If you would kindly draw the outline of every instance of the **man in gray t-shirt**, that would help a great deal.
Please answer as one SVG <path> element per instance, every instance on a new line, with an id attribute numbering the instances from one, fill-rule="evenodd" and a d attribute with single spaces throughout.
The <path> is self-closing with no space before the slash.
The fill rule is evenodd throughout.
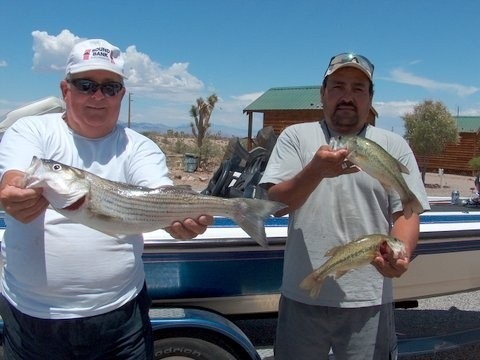
<path id="1" fill-rule="evenodd" d="M 273 151 L 261 182 L 268 190 L 269 198 L 289 205 L 283 213 L 289 213 L 289 230 L 286 248 L 275 353 L 275 359 L 325 359 L 331 347 L 338 359 L 387 359 L 396 357 L 396 341 L 392 305 L 392 277 L 398 277 L 407 270 L 410 257 L 417 243 L 419 232 L 419 213 L 406 217 L 399 196 L 395 191 L 386 191 L 379 181 L 357 168 L 344 167 L 347 149 L 334 150 L 328 145 L 331 139 L 339 135 L 355 135 L 373 140 L 408 168 L 410 173 L 405 179 L 409 187 L 419 200 L 424 210 L 429 210 L 429 204 L 413 152 L 402 136 L 367 124 L 373 96 L 373 65 L 363 56 L 352 54 L 341 54 L 332 58 L 325 74 L 321 95 L 325 120 L 318 122 L 297 124 L 286 128 L 279 138 Z M 325 254 L 328 249 L 344 244 L 361 236 L 375 233 L 389 234 L 401 240 L 405 245 L 407 258 L 394 259 L 389 253 L 376 256 L 371 265 L 358 268 L 338 279 L 329 277 L 325 280 L 317 297 L 312 297 L 298 286 L 306 276 L 326 261 Z"/>

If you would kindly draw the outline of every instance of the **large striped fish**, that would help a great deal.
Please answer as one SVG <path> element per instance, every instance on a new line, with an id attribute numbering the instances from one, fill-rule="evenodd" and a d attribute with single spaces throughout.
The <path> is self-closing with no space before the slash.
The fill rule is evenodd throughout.
<path id="1" fill-rule="evenodd" d="M 43 195 L 56 211 L 74 221 L 111 235 L 143 233 L 170 226 L 173 221 L 196 218 L 204 214 L 228 217 L 235 221 L 250 237 L 263 246 L 267 246 L 264 224 L 264 220 L 272 214 L 285 207 L 283 204 L 267 200 L 240 198 L 227 199 L 199 194 L 188 188 L 176 186 L 153 188 L 134 186 L 104 179 L 86 171 L 51 160 L 34 157 L 30 166 L 26 171 L 25 182 L 26 188 L 43 188 Z"/>

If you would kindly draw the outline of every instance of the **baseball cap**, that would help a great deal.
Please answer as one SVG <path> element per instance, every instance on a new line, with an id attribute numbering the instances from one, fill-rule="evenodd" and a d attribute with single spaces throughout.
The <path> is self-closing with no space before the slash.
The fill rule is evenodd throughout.
<path id="1" fill-rule="evenodd" d="M 68 58 L 66 69 L 66 75 L 93 70 L 106 70 L 120 75 L 125 78 L 123 70 L 124 66 L 124 58 L 119 48 L 102 39 L 88 39 L 75 44 Z"/>
<path id="2" fill-rule="evenodd" d="M 336 71 L 341 68 L 348 67 L 353 67 L 361 70 L 372 82 L 372 78 L 374 70 L 374 65 L 365 57 L 361 55 L 350 53 L 342 53 L 332 57 L 330 61 L 327 69 L 325 73 L 324 78 L 330 75 Z"/>

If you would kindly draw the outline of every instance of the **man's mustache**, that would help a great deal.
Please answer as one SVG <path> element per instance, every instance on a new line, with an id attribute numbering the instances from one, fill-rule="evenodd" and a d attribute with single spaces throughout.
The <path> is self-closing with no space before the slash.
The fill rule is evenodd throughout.
<path id="1" fill-rule="evenodd" d="M 357 108 L 353 102 L 349 102 L 343 101 L 339 103 L 338 103 L 335 108 L 335 111 L 339 110 L 339 108 L 344 107 L 350 107 L 357 111 Z"/>

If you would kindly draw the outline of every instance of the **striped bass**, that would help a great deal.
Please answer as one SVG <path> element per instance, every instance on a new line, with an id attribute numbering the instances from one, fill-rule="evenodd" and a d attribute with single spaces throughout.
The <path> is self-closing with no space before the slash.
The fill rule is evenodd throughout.
<path id="1" fill-rule="evenodd" d="M 378 144 L 372 140 L 356 136 L 340 136 L 333 139 L 331 144 L 333 149 L 346 148 L 349 152 L 346 159 L 371 176 L 377 179 L 383 186 L 386 190 L 393 189 L 398 193 L 402 202 L 405 217 L 408 218 L 414 213 L 420 214 L 424 211 L 423 207 L 414 193 L 409 188 L 402 174 L 402 173 L 409 174 L 408 168 L 392 156 Z"/>
<path id="2" fill-rule="evenodd" d="M 404 258 L 406 255 L 405 247 L 403 242 L 391 236 L 379 234 L 370 234 L 359 238 L 344 245 L 334 247 L 328 250 L 325 255 L 330 257 L 327 261 L 305 278 L 300 284 L 301 288 L 309 291 L 312 298 L 317 296 L 326 277 L 332 275 L 337 279 L 344 275 L 351 270 L 371 263 L 377 254 L 379 254 L 381 246 L 385 243 L 392 250 L 394 258 Z"/>
<path id="3" fill-rule="evenodd" d="M 250 237 L 263 246 L 267 246 L 264 224 L 264 220 L 272 214 L 285 207 L 283 204 L 267 200 L 240 198 L 227 199 L 199 194 L 184 186 L 168 186 L 153 188 L 134 186 L 101 178 L 89 172 L 51 160 L 33 157 L 30 167 L 26 170 L 25 181 L 26 188 L 43 188 L 43 195 L 57 212 L 74 221 L 111 235 L 136 234 L 155 230 L 169 226 L 175 221 L 181 221 L 187 218 L 197 218 L 201 215 L 223 216 L 234 220 Z"/>

